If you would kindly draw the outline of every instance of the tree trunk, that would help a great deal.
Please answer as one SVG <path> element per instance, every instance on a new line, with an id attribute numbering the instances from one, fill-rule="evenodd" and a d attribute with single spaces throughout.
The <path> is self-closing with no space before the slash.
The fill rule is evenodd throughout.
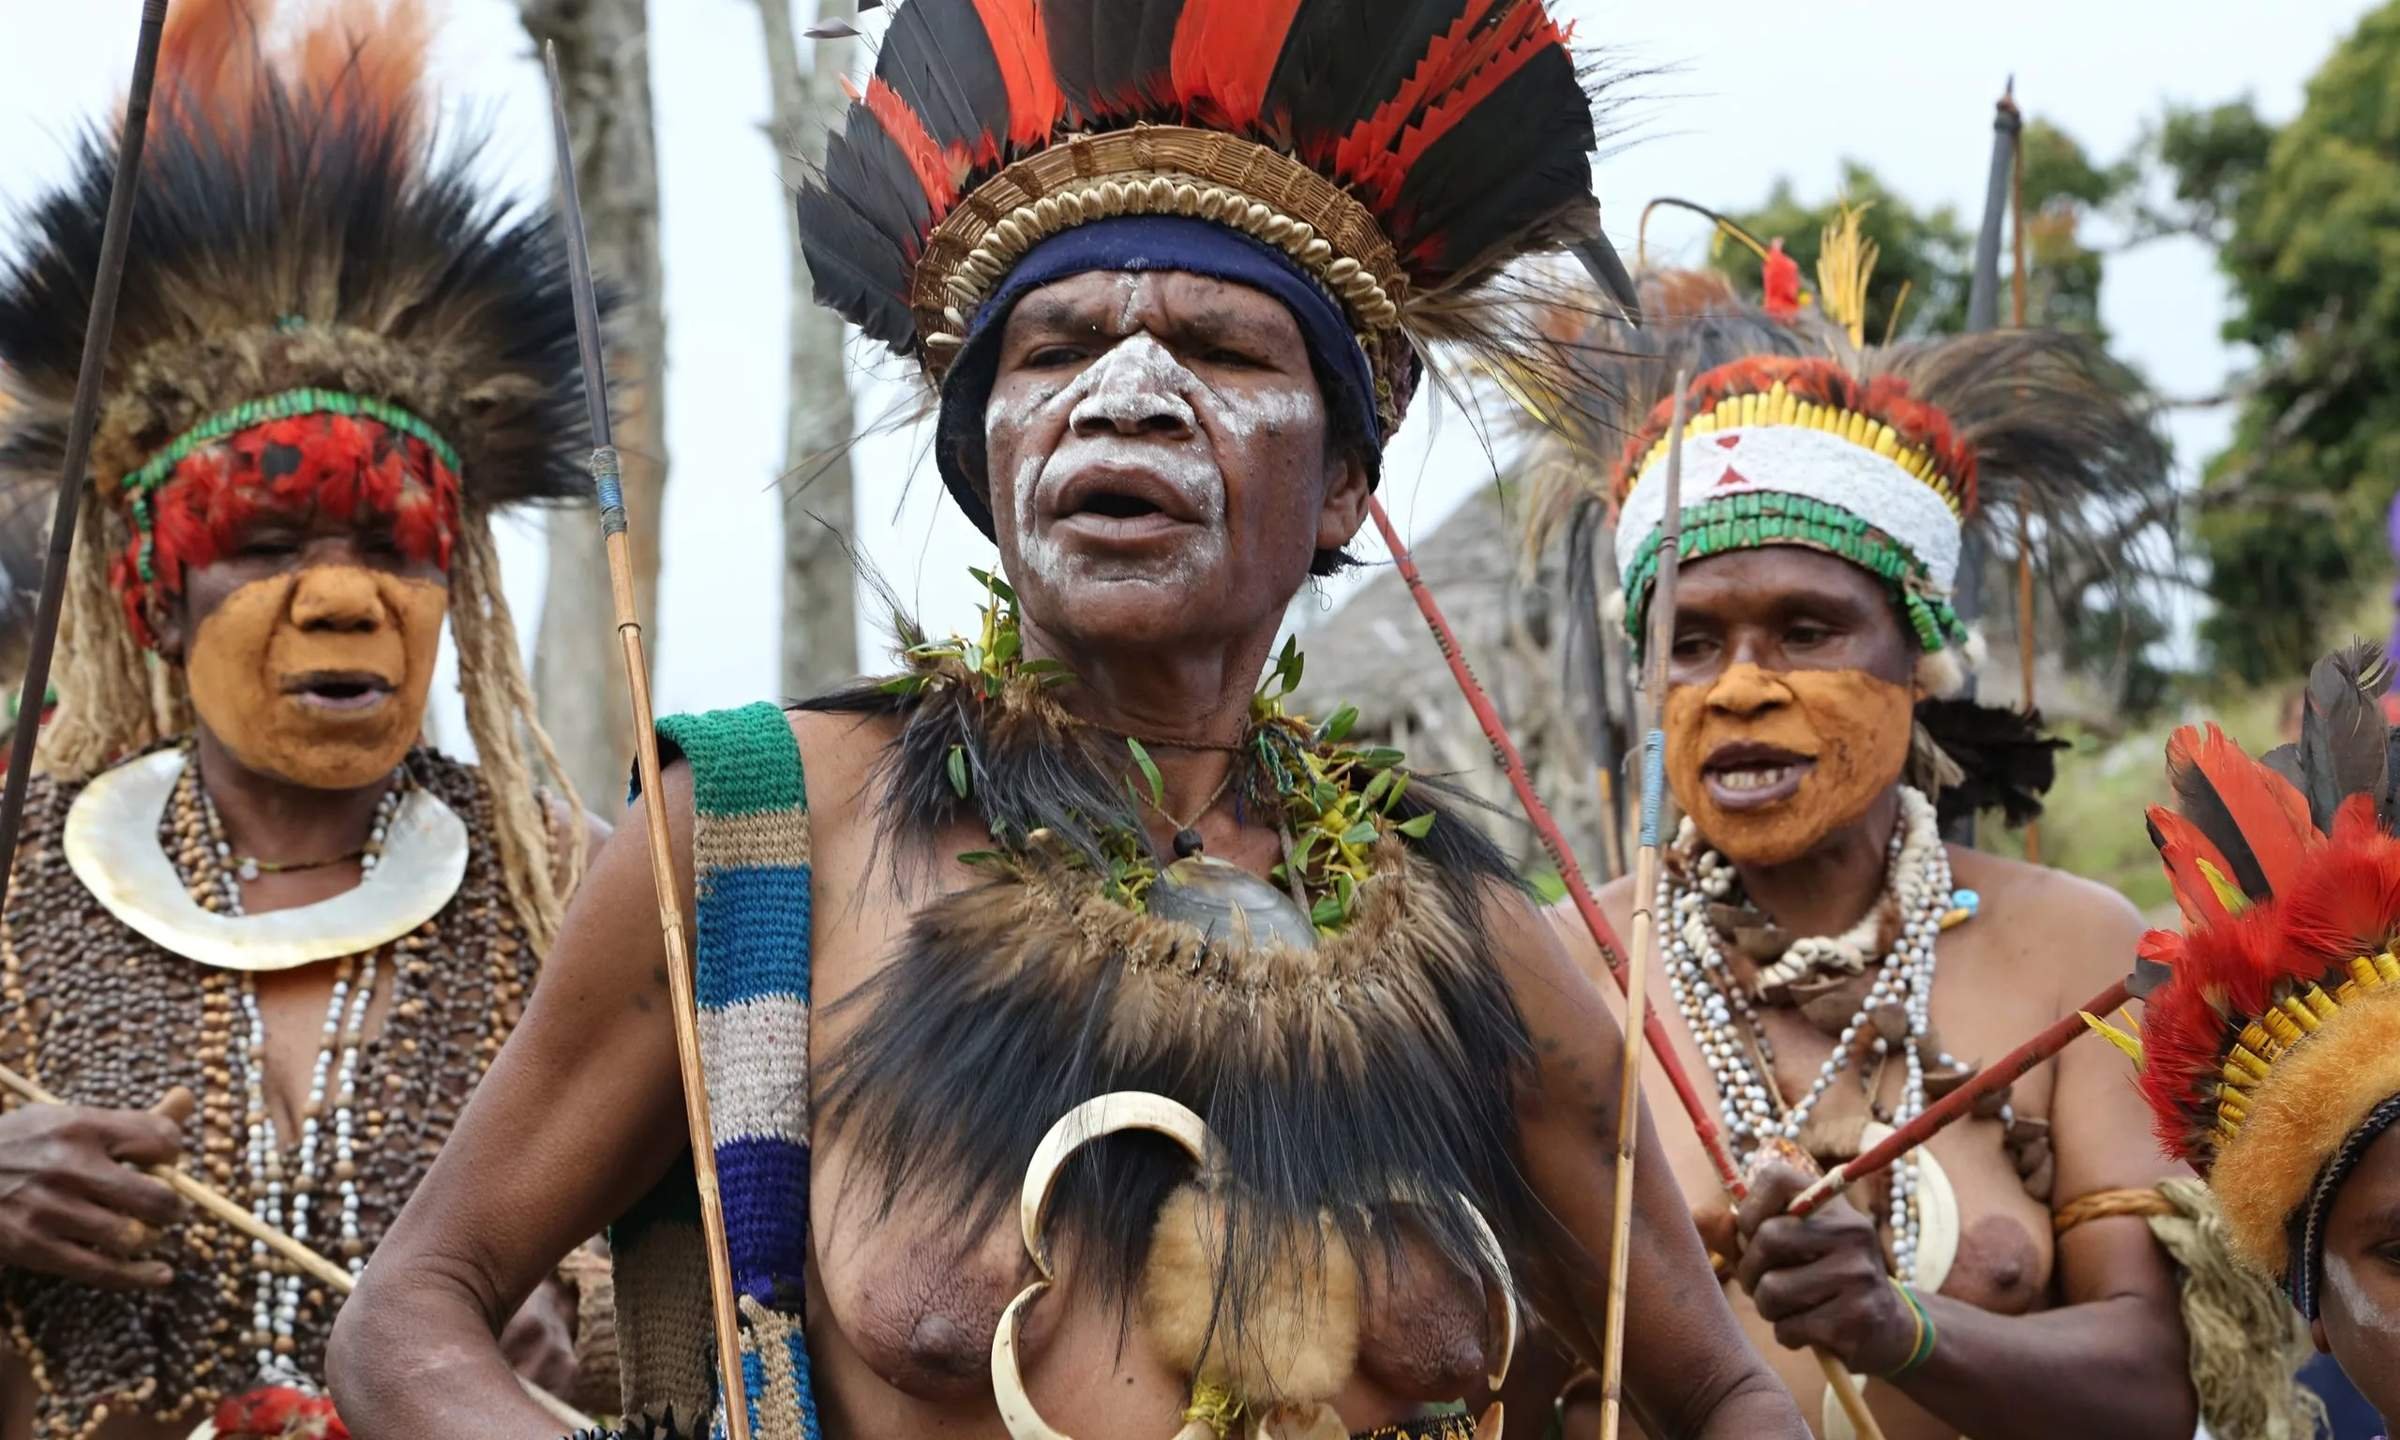
<path id="1" fill-rule="evenodd" d="M 858 674 L 856 576 L 846 546 L 855 531 L 854 478 L 850 452 L 854 429 L 852 400 L 844 368 L 845 327 L 839 317 L 815 304 L 800 238 L 796 206 L 786 203 L 785 214 L 791 250 L 784 555 L 780 679 L 786 697 L 816 694 Z M 759 0 L 772 96 L 771 128 L 788 184 L 823 162 L 826 137 L 847 104 L 841 83 L 857 43 L 848 38 L 814 41 L 811 68 L 802 70 L 789 0 Z M 849 20 L 857 14 L 854 0 L 818 0 L 818 21 Z"/>
<path id="2" fill-rule="evenodd" d="M 666 356 L 657 166 L 650 87 L 646 0 L 520 0 L 523 25 L 537 46 L 555 42 L 576 149 L 576 166 L 594 272 L 615 293 L 610 352 L 614 433 L 621 456 L 638 609 L 654 662 L 660 641 L 655 624 L 660 525 L 667 468 L 663 406 Z M 608 572 L 596 523 L 588 509 L 555 514 L 549 522 L 549 572 L 533 672 L 541 715 L 586 801 L 607 813 L 624 794 L 633 746 L 619 644 L 613 626 Z"/>

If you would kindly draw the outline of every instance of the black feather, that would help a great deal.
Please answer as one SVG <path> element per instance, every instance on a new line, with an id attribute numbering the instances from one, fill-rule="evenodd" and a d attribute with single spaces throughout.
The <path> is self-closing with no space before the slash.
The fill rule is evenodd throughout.
<path id="1" fill-rule="evenodd" d="M 811 186 L 797 197 L 800 236 L 815 299 L 856 322 L 867 336 L 902 353 L 910 353 L 916 346 L 913 314 L 907 302 L 907 272 L 898 252 L 883 242 L 879 230 L 835 193 Z"/>
<path id="2" fill-rule="evenodd" d="M 2307 784 L 2300 757 L 2299 746 L 2295 743 L 2288 743 L 2269 750 L 2259 757 L 2260 763 L 2292 785 L 2294 789 L 2305 796 L 2307 792 Z"/>
<path id="3" fill-rule="evenodd" d="M 2301 786 L 2317 830 L 2330 834 L 2339 805 L 2352 794 L 2382 795 L 2389 733 L 2379 702 L 2390 683 L 2391 669 L 2380 642 L 2360 640 L 2324 656 L 2313 667 L 2305 695 L 2298 755 L 2302 775 Z"/>
<path id="4" fill-rule="evenodd" d="M 1943 823 L 1990 810 L 2002 811 L 2009 826 L 2020 826 L 2041 816 L 2044 796 L 2056 779 L 2056 753 L 2068 747 L 2065 741 L 2042 733 L 2040 714 L 2003 706 L 1984 706 L 1969 700 L 1928 700 L 1916 706 L 1916 718 L 1963 772 L 1964 779 L 1943 791 L 1936 806 Z"/>
<path id="5" fill-rule="evenodd" d="M 1430 45 L 1464 13 L 1466 0 L 1387 0 L 1371 6 L 1351 0 L 1312 0 L 1297 11 L 1268 88 L 1263 113 L 1314 158 L 1397 93 L 1424 57 Z"/>
<path id="6" fill-rule="evenodd" d="M 1162 118 L 1176 29 L 1185 7 L 1185 0 L 1042 0 L 1041 10 L 1057 80 L 1071 110 L 1071 121 L 1085 124 L 1104 118 Z"/>
<path id="7" fill-rule="evenodd" d="M 803 186 L 796 200 L 800 235 L 816 298 L 855 322 L 872 338 L 904 352 L 915 348 L 915 324 L 910 305 L 911 259 L 931 221 L 930 204 L 897 144 L 864 106 L 853 106 L 843 131 L 828 138 L 823 184 Z"/>
<path id="8" fill-rule="evenodd" d="M 434 155 L 413 120 L 286 81 L 269 70 L 248 102 L 162 94 L 145 153 L 112 344 L 111 382 L 120 388 L 95 456 L 159 449 L 209 414 L 287 388 L 375 389 L 430 422 L 460 452 L 467 495 L 483 505 L 588 496 L 586 419 L 577 336 L 562 245 L 550 214 L 496 199 L 473 175 L 477 136 Z M 0 364 L 14 402 L 0 421 L 0 474 L 56 479 L 117 154 L 112 136 L 93 129 L 79 139 L 68 180 L 20 217 L 18 248 L 0 275 Z M 346 327 L 373 333 L 415 363 L 362 375 L 356 354 L 331 355 L 321 339 Z M 146 369 L 138 395 L 124 389 L 137 356 Z"/>
<path id="9" fill-rule="evenodd" d="M 974 154 L 987 136 L 1006 135 L 1010 113 L 1005 83 L 989 36 L 972 0 L 913 0 L 894 9 L 891 27 L 879 52 L 876 72 L 923 121 L 933 140 L 944 146 L 963 146 Z"/>

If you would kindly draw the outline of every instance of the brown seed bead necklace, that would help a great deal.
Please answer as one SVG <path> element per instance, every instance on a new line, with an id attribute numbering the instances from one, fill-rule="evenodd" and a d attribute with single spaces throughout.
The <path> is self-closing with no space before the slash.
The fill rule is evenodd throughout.
<path id="1" fill-rule="evenodd" d="M 252 973 L 241 977 L 240 1004 L 246 1035 L 242 1075 L 253 1206 L 263 1219 L 305 1244 L 312 1242 L 310 1204 L 319 1187 L 329 1097 L 334 1181 L 340 1204 L 339 1227 L 352 1275 L 362 1270 L 355 1140 L 358 1073 L 366 1020 L 378 978 L 379 950 L 340 959 L 303 1110 L 296 1156 L 287 1178 L 282 1144 L 267 1096 L 266 1030 Z M 196 856 L 186 883 L 197 902 L 231 916 L 244 914 L 241 883 L 262 873 L 254 859 L 235 864 L 219 813 L 202 782 L 196 749 L 187 747 L 185 765 L 174 792 L 181 833 L 191 832 L 182 816 L 197 807 L 203 843 L 189 848 Z M 305 1276 L 271 1258 L 263 1243 L 253 1243 L 252 1328 L 244 1338 L 253 1347 L 260 1377 L 276 1383 L 307 1383 L 292 1363 Z M 370 883 L 395 814 L 407 790 L 406 770 L 397 770 L 375 810 L 368 840 L 358 853 L 364 883 Z"/>

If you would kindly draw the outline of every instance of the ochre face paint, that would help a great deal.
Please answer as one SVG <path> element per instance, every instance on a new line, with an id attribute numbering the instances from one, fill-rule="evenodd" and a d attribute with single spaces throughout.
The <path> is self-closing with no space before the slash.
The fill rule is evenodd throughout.
<path id="1" fill-rule="evenodd" d="M 1736 863 L 1772 865 L 1799 859 L 1839 828 L 1858 820 L 1902 775 L 1910 750 L 1915 695 L 1909 688 L 1856 669 L 1771 671 L 1739 663 L 1708 682 L 1673 686 L 1666 704 L 1668 778 L 1678 802 L 1713 847 Z M 1796 787 L 1769 787 L 1767 803 L 1728 804 L 1728 792 L 1709 781 L 1711 760 L 1746 758 L 1757 761 L 1780 754 L 1801 766 Z"/>
<path id="2" fill-rule="evenodd" d="M 397 765 L 420 734 L 449 594 L 442 584 L 354 566 L 321 564 L 254 581 L 233 591 L 201 620 L 188 652 L 187 671 L 193 703 L 203 724 L 246 766 L 300 785 L 323 789 L 357 788 L 374 783 Z"/>

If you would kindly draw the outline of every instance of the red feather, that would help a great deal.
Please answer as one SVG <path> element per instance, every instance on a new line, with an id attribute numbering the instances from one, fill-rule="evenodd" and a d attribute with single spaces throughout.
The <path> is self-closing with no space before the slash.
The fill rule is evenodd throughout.
<path id="1" fill-rule="evenodd" d="M 928 131 L 922 119 L 892 87 L 879 77 L 872 78 L 862 96 L 845 76 L 843 83 L 855 102 L 873 116 L 906 159 L 913 174 L 926 193 L 934 216 L 946 215 L 960 197 L 957 170 Z"/>
<path id="2" fill-rule="evenodd" d="M 1007 92 L 1009 107 L 1009 142 L 1020 148 L 1035 148 L 1047 140 L 1064 113 L 1065 102 L 1056 77 L 1036 0 L 973 0 L 986 31 Z"/>
<path id="3" fill-rule="evenodd" d="M 2174 896 L 2187 925 L 2198 926 L 2221 923 L 2230 918 L 2216 889 L 2198 869 L 2203 860 L 2230 882 L 2231 870 L 2224 856 L 2193 823 L 2166 806 L 2154 806 L 2147 814 Z"/>
<path id="4" fill-rule="evenodd" d="M 2158 1136 L 2170 1152 L 2204 1169 L 2214 1153 L 2210 1140 L 2223 1061 L 2242 1028 L 2291 990 L 2313 983 L 2337 983 L 2350 958 L 2386 948 L 2400 927 L 2400 841 L 2381 832 L 2370 796 L 2358 795 L 2343 804 L 2331 838 L 2311 843 L 2304 867 L 2272 899 L 2229 919 L 2195 926 L 2175 945 L 2152 950 L 2147 938 L 2143 954 L 2172 966 L 2173 978 L 2150 997 L 2141 1022 L 2144 1054 L 2140 1086 L 2156 1115 Z"/>
<path id="5" fill-rule="evenodd" d="M 2305 797 L 2285 779 L 2244 752 L 2212 722 L 2201 730 L 2183 727 L 2170 738 L 2167 749 L 2168 774 L 2178 794 L 2186 794 L 2195 771 L 2219 800 L 2243 844 L 2250 850 L 2270 891 L 2278 893 L 2298 879 L 2311 843 L 2321 838 L 2311 821 Z"/>
<path id="6" fill-rule="evenodd" d="M 1799 313 L 1802 283 L 1801 274 L 1796 260 L 1785 252 L 1782 239 L 1778 237 L 1771 241 L 1762 268 L 1764 309 L 1775 319 L 1789 321 Z"/>
<path id="7" fill-rule="evenodd" d="M 1176 101 L 1191 115 L 1209 125 L 1239 130 L 1257 125 L 1274 72 L 1302 0 L 1250 0 L 1250 4 L 1221 0 L 1201 4 L 1194 0 L 1179 17 L 1172 50 L 1171 73 Z"/>

